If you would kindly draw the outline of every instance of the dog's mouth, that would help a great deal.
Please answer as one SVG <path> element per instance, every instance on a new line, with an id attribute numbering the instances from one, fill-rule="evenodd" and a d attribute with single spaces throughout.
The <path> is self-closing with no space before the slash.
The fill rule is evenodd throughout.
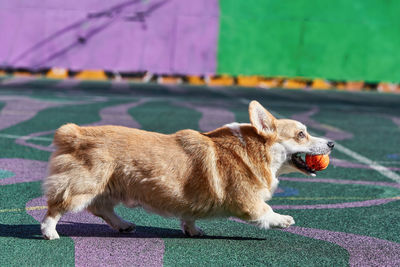
<path id="1" fill-rule="evenodd" d="M 307 166 L 306 162 L 303 160 L 302 156 L 304 156 L 305 158 L 306 153 L 294 153 L 296 154 L 292 154 L 291 159 L 293 165 L 301 172 L 302 172 L 307 175 L 316 176 L 316 171 Z"/>

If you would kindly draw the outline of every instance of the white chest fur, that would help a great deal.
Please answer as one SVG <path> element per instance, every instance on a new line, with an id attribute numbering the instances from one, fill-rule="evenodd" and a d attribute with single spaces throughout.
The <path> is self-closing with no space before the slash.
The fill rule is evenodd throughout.
<path id="1" fill-rule="evenodd" d="M 277 143 L 276 143 L 270 147 L 270 155 L 271 161 L 269 167 L 270 165 L 270 170 L 275 179 L 281 174 L 282 166 L 283 168 L 285 164 L 284 164 L 287 160 L 287 154 L 285 148 L 281 144 Z"/>
<path id="2" fill-rule="evenodd" d="M 286 162 L 287 158 L 286 152 L 284 147 L 280 144 L 276 143 L 277 144 L 272 145 L 270 149 L 270 157 L 271 161 L 268 165 L 272 176 L 271 181 L 270 188 L 265 188 L 261 193 L 261 197 L 265 200 L 263 201 L 267 201 L 272 198 L 273 195 L 278 186 L 279 182 L 277 178 L 284 163 Z"/>
<path id="3" fill-rule="evenodd" d="M 274 193 L 278 186 L 279 181 L 278 180 L 276 177 L 272 177 L 270 188 L 264 188 L 264 189 L 260 191 L 260 195 L 263 200 L 266 201 L 270 200 L 272 197 Z"/>

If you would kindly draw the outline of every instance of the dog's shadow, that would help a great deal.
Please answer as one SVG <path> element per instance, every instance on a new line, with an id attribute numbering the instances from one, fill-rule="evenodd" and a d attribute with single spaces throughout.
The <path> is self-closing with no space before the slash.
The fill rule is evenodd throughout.
<path id="1" fill-rule="evenodd" d="M 57 230 L 61 237 L 65 236 L 72 237 L 95 237 L 130 238 L 187 238 L 180 230 L 146 226 L 136 226 L 136 231 L 132 233 L 120 233 L 113 230 L 106 225 L 101 224 L 79 223 L 66 223 L 57 225 Z M 4 224 L 0 224 L 0 237 L 12 237 L 24 239 L 43 239 L 41 234 L 40 225 L 36 224 L 12 225 Z M 247 237 L 233 236 L 215 236 L 206 235 L 199 237 L 194 237 L 200 239 L 211 239 L 234 240 L 258 240 L 262 241 L 266 239 L 262 238 Z"/>

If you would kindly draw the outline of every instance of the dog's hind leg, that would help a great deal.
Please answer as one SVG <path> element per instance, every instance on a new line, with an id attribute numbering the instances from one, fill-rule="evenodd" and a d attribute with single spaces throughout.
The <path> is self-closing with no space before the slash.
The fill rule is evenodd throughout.
<path id="1" fill-rule="evenodd" d="M 43 237 L 48 240 L 59 239 L 59 236 L 56 230 L 56 226 L 58 222 L 64 213 L 70 211 L 76 212 L 80 211 L 86 207 L 87 207 L 94 197 L 94 195 L 88 194 L 79 194 L 81 195 L 76 195 L 67 199 L 62 199 L 52 198 L 48 199 L 48 210 L 41 224 L 41 229 Z"/>
<path id="2" fill-rule="evenodd" d="M 183 233 L 187 236 L 191 237 L 202 236 L 204 235 L 204 233 L 200 228 L 196 227 L 195 222 L 194 220 L 186 220 L 182 219 L 181 222 L 181 229 Z"/>
<path id="3" fill-rule="evenodd" d="M 119 232 L 124 233 L 131 232 L 135 230 L 135 224 L 128 222 L 119 217 L 114 211 L 114 206 L 118 203 L 116 203 L 111 200 L 107 198 L 98 197 L 88 206 L 87 210 L 92 213 L 92 214 L 101 218 L 111 227 Z"/>
<path id="4" fill-rule="evenodd" d="M 50 206 L 49 204 L 48 210 L 41 224 L 41 230 L 42 234 L 45 239 L 50 240 L 58 239 L 60 238 L 56 230 L 56 226 L 59 220 L 63 214 L 64 212 L 63 210 L 55 206 Z"/>

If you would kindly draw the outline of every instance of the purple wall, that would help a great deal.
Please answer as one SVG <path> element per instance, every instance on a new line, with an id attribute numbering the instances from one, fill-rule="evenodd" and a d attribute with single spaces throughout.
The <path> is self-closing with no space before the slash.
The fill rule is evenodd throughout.
<path id="1" fill-rule="evenodd" d="M 89 69 L 99 69 L 125 71 L 142 71 L 146 70 L 156 73 L 206 74 L 216 72 L 216 55 L 219 21 L 219 13 L 218 0 L 166 0 L 162 1 L 150 0 L 113 1 L 95 0 L 53 0 L 49 1 L 37 0 L 0 0 L 0 67 L 24 67 L 33 69 L 47 67 L 62 67 L 74 70 Z"/>

